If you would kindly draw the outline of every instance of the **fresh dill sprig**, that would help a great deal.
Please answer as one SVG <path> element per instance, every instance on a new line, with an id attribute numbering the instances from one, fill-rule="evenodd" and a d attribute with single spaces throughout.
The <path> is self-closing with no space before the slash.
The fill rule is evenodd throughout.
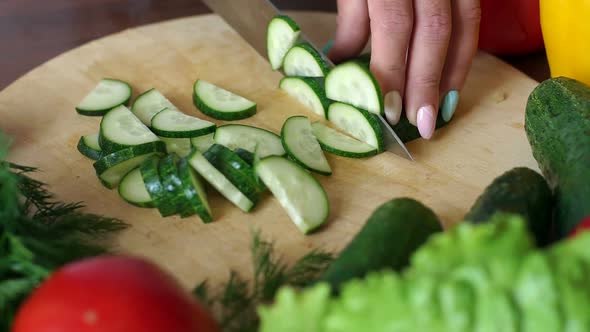
<path id="1" fill-rule="evenodd" d="M 275 254 L 274 243 L 262 239 L 259 232 L 254 232 L 252 238 L 251 251 L 254 274 L 251 279 L 245 279 L 235 271 L 231 271 L 228 280 L 223 284 L 218 292 L 212 294 L 206 280 L 194 288 L 194 295 L 213 312 L 222 329 L 227 332 L 253 332 L 257 330 L 259 322 L 257 311 L 258 305 L 272 301 L 279 288 L 283 286 L 304 287 L 314 282 L 333 260 L 333 254 L 319 250 L 314 250 L 308 253 L 290 266 Z"/>
<path id="2" fill-rule="evenodd" d="M 7 162 L 6 157 L 8 152 L 9 140 L 0 133 L 0 331 L 8 331 L 18 307 L 26 296 L 46 278 L 52 271 L 69 262 L 91 256 L 106 253 L 107 249 L 99 241 L 112 232 L 120 231 L 128 226 L 119 219 L 81 212 L 84 206 L 81 202 L 67 203 L 56 200 L 54 196 L 48 189 L 46 184 L 32 178 L 28 175 L 38 169 L 32 167 L 19 165 Z"/>

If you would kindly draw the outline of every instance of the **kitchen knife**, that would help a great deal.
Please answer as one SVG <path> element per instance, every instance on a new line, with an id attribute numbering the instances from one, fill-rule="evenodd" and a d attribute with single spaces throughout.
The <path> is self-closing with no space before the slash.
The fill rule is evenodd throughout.
<path id="1" fill-rule="evenodd" d="M 266 32 L 268 24 L 272 18 L 279 14 L 279 10 L 268 0 L 203 0 L 204 3 L 214 12 L 220 16 L 263 57 L 267 58 L 266 39 Z M 384 145 L 387 150 L 412 161 L 412 156 L 394 131 L 381 115 L 377 115 L 383 133 Z M 308 42 L 313 45 L 303 34 L 299 35 L 302 40 Z M 322 54 L 327 63 L 333 66 L 332 62 L 324 55 Z"/>

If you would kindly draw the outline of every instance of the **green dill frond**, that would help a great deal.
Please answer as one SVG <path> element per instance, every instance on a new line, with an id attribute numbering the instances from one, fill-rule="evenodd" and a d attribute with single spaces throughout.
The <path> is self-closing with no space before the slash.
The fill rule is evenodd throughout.
<path id="1" fill-rule="evenodd" d="M 259 322 L 257 314 L 257 308 L 260 304 L 267 303 L 273 299 L 281 286 L 303 287 L 314 282 L 334 259 L 332 254 L 317 249 L 308 253 L 290 266 L 275 254 L 274 243 L 262 239 L 260 232 L 256 231 L 252 233 L 251 250 L 253 269 L 253 276 L 247 280 L 234 271 L 230 271 L 229 277 L 218 292 L 212 292 L 206 281 L 202 282 L 194 289 L 193 294 L 214 313 L 224 332 L 242 332 L 257 331 Z"/>

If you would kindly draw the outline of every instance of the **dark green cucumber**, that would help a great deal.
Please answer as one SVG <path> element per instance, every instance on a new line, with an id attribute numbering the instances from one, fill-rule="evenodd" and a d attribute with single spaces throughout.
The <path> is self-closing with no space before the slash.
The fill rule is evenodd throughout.
<path id="1" fill-rule="evenodd" d="M 234 152 L 224 146 L 218 144 L 214 144 L 202 155 L 220 172 L 254 204 L 256 204 L 259 200 L 262 189 L 257 179 L 252 166 L 246 162 Z"/>
<path id="2" fill-rule="evenodd" d="M 334 291 L 338 291 L 341 285 L 351 279 L 364 277 L 367 273 L 384 269 L 392 269 L 399 271 L 408 265 L 411 256 L 432 234 L 442 231 L 441 223 L 435 214 L 430 209 L 419 202 L 410 198 L 398 198 L 381 205 L 372 215 L 360 231 L 332 263 L 319 279 L 319 281 L 329 283 Z"/>
<path id="3" fill-rule="evenodd" d="M 147 190 L 139 167 L 136 167 L 125 175 L 122 179 L 118 187 L 118 191 L 121 198 L 132 205 L 143 208 L 153 208 L 155 204 L 151 196 Z"/>
<path id="4" fill-rule="evenodd" d="M 98 134 L 93 134 L 91 135 L 86 135 L 81 137 L 77 145 L 78 151 L 83 155 L 93 160 L 99 160 L 103 153 L 98 142 Z"/>
<path id="5" fill-rule="evenodd" d="M 207 200 L 207 196 L 203 185 L 195 172 L 186 159 L 184 158 L 178 162 L 178 171 L 179 177 L 182 183 L 182 188 L 186 198 L 189 203 L 186 210 L 181 213 L 181 217 L 187 217 L 196 214 L 199 216 L 204 223 L 208 223 L 212 221 L 212 214 Z"/>
<path id="6" fill-rule="evenodd" d="M 253 153 L 247 150 L 240 148 L 238 148 L 233 151 L 240 157 L 240 158 L 250 165 L 253 166 L 255 157 Z"/>
<path id="7" fill-rule="evenodd" d="M 179 175 L 177 166 L 180 159 L 176 154 L 168 154 L 167 156 L 161 159 L 158 168 L 160 179 L 164 189 L 165 195 L 165 200 L 170 206 L 166 208 L 170 210 L 174 209 L 177 214 L 185 214 L 193 210 L 189 207 L 190 203 L 184 193 L 183 183 Z"/>
<path id="8" fill-rule="evenodd" d="M 169 201 L 159 174 L 158 167 L 161 158 L 158 156 L 154 156 L 144 161 L 140 166 L 140 170 L 146 189 L 162 217 L 170 216 L 176 214 L 176 207 Z"/>
<path id="9" fill-rule="evenodd" d="M 400 140 L 405 143 L 422 137 L 421 136 L 417 127 L 411 124 L 405 115 L 403 110 L 399 122 L 395 126 L 391 126 L 400 139 Z M 438 129 L 443 127 L 449 123 L 442 118 L 442 112 L 439 111 L 438 114 L 435 128 Z"/>
<path id="10" fill-rule="evenodd" d="M 515 213 L 520 215 L 527 221 L 529 229 L 535 237 L 537 244 L 544 246 L 550 243 L 553 237 L 552 232 L 552 213 L 554 205 L 552 193 L 545 179 L 538 173 L 528 168 L 522 167 L 517 167 L 496 178 L 479 197 L 463 220 L 475 223 L 487 222 L 497 212 Z"/>
<path id="11" fill-rule="evenodd" d="M 573 79 L 561 77 L 546 80 L 536 87 L 530 95 L 527 103 L 525 117 L 525 129 L 533 154 L 550 186 L 555 190 L 556 206 L 555 222 L 560 236 L 564 236 L 570 233 L 585 217 L 590 216 L 590 87 Z"/>
<path id="12" fill-rule="evenodd" d="M 165 144 L 159 141 L 142 144 L 126 148 L 103 156 L 93 164 L 97 175 L 103 185 L 110 189 L 115 188 L 118 184 L 123 176 L 131 170 L 139 165 L 146 159 L 155 154 L 160 155 L 164 154 L 166 150 Z"/>

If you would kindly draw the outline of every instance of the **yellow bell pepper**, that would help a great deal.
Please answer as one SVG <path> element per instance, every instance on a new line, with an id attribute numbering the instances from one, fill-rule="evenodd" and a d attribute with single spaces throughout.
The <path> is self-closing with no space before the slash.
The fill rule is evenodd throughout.
<path id="1" fill-rule="evenodd" d="M 564 76 L 578 80 L 590 85 L 590 0 L 540 0 L 540 10 L 542 31 L 551 74 L 551 77 Z"/>

